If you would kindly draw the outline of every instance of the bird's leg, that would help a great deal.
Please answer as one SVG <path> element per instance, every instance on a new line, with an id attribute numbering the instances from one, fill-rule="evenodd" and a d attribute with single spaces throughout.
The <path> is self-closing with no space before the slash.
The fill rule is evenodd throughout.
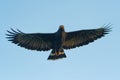
<path id="1" fill-rule="evenodd" d="M 55 54 L 57 57 L 59 55 L 59 51 L 58 50 Z"/>

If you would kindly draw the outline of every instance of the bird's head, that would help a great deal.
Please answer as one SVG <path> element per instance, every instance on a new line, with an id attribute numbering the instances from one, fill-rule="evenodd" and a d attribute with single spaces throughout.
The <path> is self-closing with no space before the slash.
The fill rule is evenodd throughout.
<path id="1" fill-rule="evenodd" d="M 64 31 L 64 25 L 60 25 L 59 27 L 59 31 L 60 30 Z"/>

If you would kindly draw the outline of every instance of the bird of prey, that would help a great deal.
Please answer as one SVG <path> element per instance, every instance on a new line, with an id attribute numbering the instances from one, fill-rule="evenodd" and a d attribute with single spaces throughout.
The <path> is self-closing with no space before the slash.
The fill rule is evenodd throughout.
<path id="1" fill-rule="evenodd" d="M 106 25 L 102 27 L 95 29 L 91 29 L 81 30 L 70 32 L 65 32 L 64 26 L 62 25 L 60 25 L 58 30 L 54 33 L 27 33 L 21 32 L 21 31 L 17 29 L 15 32 L 15 30 L 11 28 L 11 31 L 7 30 L 8 33 L 6 34 L 9 41 L 11 41 L 19 46 L 23 47 L 27 49 L 41 51 L 47 51 L 52 49 L 51 53 L 48 58 L 48 60 L 54 60 L 62 58 L 66 58 L 66 56 L 64 52 L 64 49 L 70 49 L 78 47 L 89 44 L 91 42 L 92 42 L 97 39 L 102 37 L 106 34 L 108 34 L 110 30 L 111 30 L 110 25 Z"/>

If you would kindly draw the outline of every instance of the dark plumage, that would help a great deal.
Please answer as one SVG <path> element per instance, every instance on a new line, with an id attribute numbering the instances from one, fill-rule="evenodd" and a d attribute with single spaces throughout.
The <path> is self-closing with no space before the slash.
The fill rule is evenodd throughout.
<path id="1" fill-rule="evenodd" d="M 65 58 L 66 56 L 64 52 L 64 49 L 71 49 L 77 47 L 82 46 L 94 41 L 95 40 L 102 37 L 106 34 L 111 30 L 110 25 L 107 25 L 97 29 L 80 30 L 71 32 L 65 32 L 63 24 L 62 26 L 61 24 L 57 32 L 53 33 L 24 33 L 19 30 L 15 31 L 16 30 L 11 29 L 11 31 L 6 31 L 9 33 L 5 35 L 9 36 L 7 37 L 9 41 L 11 41 L 19 46 L 23 47 L 27 49 L 35 50 L 40 51 L 47 51 L 51 49 L 52 49 L 52 51 L 48 58 L 50 60 L 55 60 L 61 58 Z"/>

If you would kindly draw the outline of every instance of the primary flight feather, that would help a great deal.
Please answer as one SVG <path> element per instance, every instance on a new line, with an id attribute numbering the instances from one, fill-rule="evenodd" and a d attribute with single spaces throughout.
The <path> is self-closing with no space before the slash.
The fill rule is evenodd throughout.
<path id="1" fill-rule="evenodd" d="M 65 32 L 64 27 L 63 25 L 60 25 L 59 30 L 58 28 L 57 32 L 53 33 L 24 33 L 19 30 L 16 31 L 11 28 L 11 31 L 6 31 L 9 33 L 5 35 L 9 36 L 7 37 L 9 41 L 11 41 L 19 46 L 23 47 L 27 49 L 35 50 L 40 51 L 47 51 L 52 49 L 52 51 L 48 58 L 48 60 L 55 60 L 61 58 L 65 58 L 66 56 L 64 52 L 64 49 L 70 49 L 82 46 L 94 41 L 95 40 L 102 37 L 106 34 L 111 30 L 110 25 L 107 25 L 100 28 L 95 29 L 81 30 L 70 32 Z"/>

